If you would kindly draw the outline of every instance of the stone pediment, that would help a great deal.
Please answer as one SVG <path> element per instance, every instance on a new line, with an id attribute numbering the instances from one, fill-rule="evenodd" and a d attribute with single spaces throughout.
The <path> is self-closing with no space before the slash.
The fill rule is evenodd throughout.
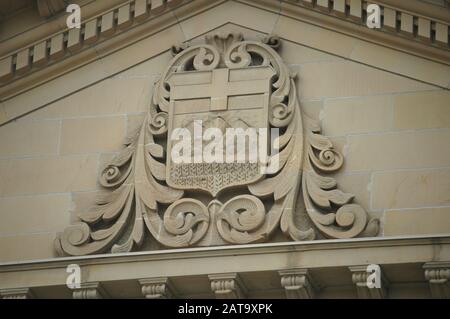
<path id="1" fill-rule="evenodd" d="M 115 0 L 109 6 L 102 2 L 91 3 L 82 8 L 84 13 L 81 29 L 61 29 L 65 16 L 61 14 L 47 24 L 13 38 L 0 51 L 0 123 L 5 123 L 44 106 L 52 100 L 60 98 L 68 94 L 63 88 L 56 92 L 43 94 L 52 81 L 64 78 L 68 72 L 83 72 L 91 63 L 128 50 L 137 50 L 138 46 L 147 47 L 145 54 L 136 54 L 133 59 L 111 67 L 107 73 L 77 84 L 80 89 L 168 50 L 173 43 L 189 41 L 202 34 L 228 23 L 267 33 L 276 32 L 281 38 L 327 52 L 354 61 L 399 74 L 447 89 L 450 84 L 448 76 L 449 70 L 448 16 L 442 8 L 419 1 L 375 1 L 381 5 L 384 24 L 378 31 L 365 27 L 366 1 L 359 1 L 327 1 L 266 1 L 246 0 L 236 1 L 214 0 L 125 1 Z M 202 30 L 189 27 L 191 19 L 205 19 Z M 45 95 L 49 98 L 30 102 L 26 95 Z M 384 46 L 382 55 L 371 55 L 373 48 Z M 177 35 L 178 23 L 187 29 Z M 162 39 L 161 30 L 169 30 Z M 254 17 L 249 20 L 244 12 Z M 424 63 L 428 66 L 422 68 L 418 66 Z M 229 12 L 226 16 L 220 12 Z"/>
<path id="2" fill-rule="evenodd" d="M 0 128 L 0 212 L 0 298 L 300 298 L 449 298 L 450 252 L 448 190 L 450 156 L 448 111 L 450 75 L 446 29 L 450 21 L 446 10 L 419 0 L 373 0 L 383 6 L 383 29 L 370 31 L 364 24 L 366 1 L 176 0 L 115 0 L 107 1 L 85 1 L 81 33 L 63 29 L 65 13 L 56 13 L 46 23 L 2 43 L 0 47 Z M 171 138 L 178 131 L 195 136 L 196 129 L 214 138 L 231 130 L 240 130 L 250 142 L 253 133 L 267 148 L 254 163 L 244 156 L 244 162 L 206 162 L 207 155 L 215 160 L 241 154 L 238 148 L 228 153 L 227 144 L 212 138 L 182 144 L 186 162 L 171 161 L 180 142 Z M 381 280 L 379 288 L 371 289 L 366 279 L 375 265 Z M 71 270 L 81 275 L 79 288 L 67 285 Z M 200 162 L 194 161 L 198 149 L 202 149 Z"/>
<path id="3" fill-rule="evenodd" d="M 106 167 L 100 175 L 99 182 L 107 191 L 99 197 L 95 207 L 79 216 L 82 222 L 69 227 L 56 239 L 56 247 L 60 254 L 80 255 L 110 252 L 127 252 L 138 249 L 146 236 L 164 247 L 185 247 L 268 242 L 278 230 L 285 234 L 285 240 L 312 240 L 318 237 L 345 239 L 360 236 L 375 236 L 378 232 L 379 220 L 370 218 L 360 205 L 352 203 L 354 195 L 340 191 L 335 180 L 325 174 L 339 170 L 343 163 L 343 156 L 335 150 L 329 139 L 321 135 L 319 125 L 303 113 L 298 103 L 295 74 L 285 64 L 277 52 L 283 45 L 278 37 L 268 37 L 261 41 L 245 40 L 242 34 L 206 36 L 204 44 L 187 46 L 174 52 L 175 56 L 169 64 L 156 84 L 146 118 L 141 128 L 127 141 L 126 146 Z M 265 151 L 263 160 L 252 162 L 249 155 L 241 161 L 224 162 L 203 160 L 175 163 L 173 133 L 178 129 L 188 129 L 190 123 L 203 120 L 220 133 L 226 128 L 271 129 L 265 136 L 257 134 L 263 145 L 269 143 L 275 153 Z M 236 157 L 239 151 L 233 139 L 232 155 Z M 193 155 L 189 150 L 188 159 Z"/>

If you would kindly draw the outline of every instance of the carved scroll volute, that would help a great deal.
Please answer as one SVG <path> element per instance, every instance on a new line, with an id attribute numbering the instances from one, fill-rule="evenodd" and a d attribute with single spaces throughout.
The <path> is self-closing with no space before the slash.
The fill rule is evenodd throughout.
<path id="1" fill-rule="evenodd" d="M 186 247 L 194 245 L 203 238 L 209 226 L 209 215 L 207 207 L 199 201 L 194 199 L 181 199 L 169 206 L 165 212 L 163 220 L 154 212 L 149 212 L 145 218 L 147 226 L 152 235 L 162 244 L 168 247 Z"/>
<path id="2" fill-rule="evenodd" d="M 266 218 L 266 214 L 264 205 L 260 199 L 251 195 L 242 195 L 234 198 L 225 203 L 221 208 L 218 215 L 217 227 L 219 232 L 223 239 L 230 243 L 251 243 L 265 241 L 270 233 L 267 232 L 268 226 L 270 227 L 269 218 Z"/>
<path id="3" fill-rule="evenodd" d="M 315 121 L 305 116 L 306 140 L 306 159 L 303 172 L 302 189 L 306 210 L 312 221 L 325 237 L 342 239 L 355 237 L 359 235 L 370 236 L 374 236 L 378 233 L 379 225 L 379 219 L 370 219 L 367 213 L 360 205 L 352 203 L 354 195 L 340 191 L 337 187 L 337 183 L 334 178 L 321 175 L 320 173 L 331 173 L 335 172 L 341 168 L 343 163 L 343 157 L 333 146 L 329 139 L 320 134 L 320 129 Z"/>
<path id="4" fill-rule="evenodd" d="M 317 231 L 327 238 L 350 238 L 358 236 L 374 236 L 378 231 L 378 220 L 371 219 L 362 207 L 352 202 L 354 196 L 338 190 L 336 181 L 327 175 L 340 169 L 344 159 L 327 138 L 321 135 L 317 123 L 302 114 L 298 100 L 295 82 L 296 77 L 285 64 L 276 50 L 280 49 L 281 41 L 276 37 L 268 37 L 261 42 L 244 40 L 241 34 L 207 37 L 206 44 L 193 46 L 183 45 L 172 48 L 175 55 L 156 84 L 147 115 L 139 131 L 128 137 L 123 150 L 100 172 L 99 183 L 104 189 L 93 208 L 79 215 L 80 221 L 59 234 L 54 245 L 61 255 L 81 255 L 110 252 L 128 252 L 139 248 L 146 234 L 151 234 L 149 239 L 164 247 L 189 247 L 204 244 L 215 234 L 221 238 L 216 243 L 244 244 L 268 241 L 271 235 L 279 229 L 291 240 L 313 240 Z M 170 183 L 170 163 L 166 149 L 169 142 L 171 122 L 174 118 L 171 78 L 181 74 L 183 86 L 199 78 L 193 74 L 202 73 L 201 84 L 203 85 L 216 74 L 229 76 L 233 72 L 250 77 L 256 75 L 265 82 L 264 107 L 260 114 L 269 114 L 265 118 L 268 129 L 278 129 L 281 134 L 277 139 L 278 153 L 269 155 L 264 173 L 250 182 L 218 188 L 205 195 L 204 189 L 189 188 Z M 210 110 L 226 128 L 227 101 L 220 111 Z M 303 199 L 305 208 L 295 207 Z M 200 98 L 206 99 L 202 91 Z"/>
<path id="5" fill-rule="evenodd" d="M 170 95 L 169 86 L 167 80 L 171 73 L 176 72 L 185 71 L 186 69 L 191 67 L 198 71 L 204 71 L 216 69 L 220 62 L 220 55 L 216 48 L 210 45 L 197 45 L 183 50 L 183 46 L 177 46 L 172 52 L 179 52 L 172 60 L 166 70 L 162 75 L 160 79 L 156 84 L 153 96 L 153 104 L 159 108 L 162 112 L 168 113 Z"/>

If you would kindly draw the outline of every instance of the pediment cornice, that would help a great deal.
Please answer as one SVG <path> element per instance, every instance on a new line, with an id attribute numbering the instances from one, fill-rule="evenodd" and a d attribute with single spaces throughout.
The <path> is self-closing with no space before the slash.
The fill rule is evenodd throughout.
<path id="1" fill-rule="evenodd" d="M 4 102 L 20 94 L 87 64 L 130 45 L 179 23 L 226 2 L 230 2 L 253 6 L 278 15 L 286 17 L 367 42 L 399 51 L 418 58 L 425 63 L 432 63 L 447 68 L 450 63 L 450 52 L 448 40 L 449 17 L 442 8 L 415 0 L 408 1 L 373 0 L 382 6 L 384 14 L 394 13 L 393 27 L 388 27 L 389 23 L 385 16 L 383 28 L 379 30 L 368 29 L 364 24 L 365 9 L 368 1 L 354 0 L 331 1 L 325 0 L 292 0 L 286 1 L 264 0 L 236 0 L 232 1 L 220 0 L 130 0 L 119 5 L 115 1 L 113 6 L 82 22 L 82 29 L 65 29 L 25 44 L 0 57 L 0 101 Z M 441 80 L 435 81 L 421 78 L 409 73 L 404 73 L 409 77 L 448 89 L 449 83 Z M 0 116 L 0 123 L 6 123 L 21 114 L 16 114 Z M 407 6 L 406 2 L 414 4 L 408 12 L 404 11 Z M 378 68 L 390 70 L 382 65 L 373 65 Z M 288 35 L 280 34 L 281 37 L 290 40 Z M 160 51 L 169 50 L 170 45 Z M 346 4 L 339 8 L 338 3 Z M 50 21 L 49 28 L 55 23 Z M 413 23 L 408 27 L 408 21 Z M 2 44 L 8 45 L 8 40 Z M 371 62 L 357 61 L 369 64 Z"/>
<path id="2" fill-rule="evenodd" d="M 82 288 L 91 288 L 91 294 L 101 290 L 102 283 L 107 283 L 108 293 L 113 296 L 119 291 L 123 293 L 123 282 L 127 283 L 136 290 L 127 291 L 133 298 L 183 290 L 186 282 L 179 279 L 196 279 L 203 278 L 206 284 L 198 297 L 209 298 L 218 281 L 229 280 L 233 285 L 241 283 L 240 278 L 246 283 L 258 283 L 258 289 L 274 289 L 275 281 L 282 297 L 285 289 L 288 297 L 298 292 L 297 298 L 301 296 L 302 291 L 314 292 L 307 287 L 302 290 L 303 277 L 313 284 L 311 288 L 336 287 L 336 274 L 346 274 L 339 283 L 338 287 L 347 289 L 353 286 L 355 293 L 361 289 L 360 282 L 368 265 L 372 263 L 379 265 L 391 285 L 399 284 L 403 287 L 409 284 L 416 289 L 419 282 L 425 288 L 429 282 L 431 292 L 434 298 L 445 297 L 448 280 L 448 259 L 450 248 L 448 236 L 419 236 L 415 237 L 369 238 L 344 240 L 277 243 L 181 249 L 56 258 L 18 262 L 0 263 L 0 292 L 2 296 L 26 296 L 35 289 L 38 298 L 44 296 L 47 291 L 62 291 L 58 298 L 73 298 L 71 290 L 64 286 L 67 264 L 78 264 L 84 273 L 89 273 L 89 281 L 82 283 Z M 375 289 L 367 295 L 372 298 L 380 297 Z M 179 267 L 180 263 L 191 265 L 191 267 Z M 435 249 L 439 249 L 439 257 L 434 256 Z M 20 285 L 24 282 L 28 283 L 26 287 Z M 149 279 L 149 269 L 153 270 Z M 253 287 L 249 292 L 256 292 Z M 188 297 L 193 294 L 179 296 Z"/>

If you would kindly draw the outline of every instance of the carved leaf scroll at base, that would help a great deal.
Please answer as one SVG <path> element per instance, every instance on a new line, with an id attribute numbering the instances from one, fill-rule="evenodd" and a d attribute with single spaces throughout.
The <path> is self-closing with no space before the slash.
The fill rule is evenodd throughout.
<path id="1" fill-rule="evenodd" d="M 139 248 L 148 232 L 152 241 L 164 247 L 182 247 L 267 242 L 278 229 L 292 240 L 313 240 L 318 235 L 329 238 L 350 238 L 358 236 L 375 236 L 378 232 L 378 220 L 370 218 L 362 207 L 352 202 L 354 196 L 339 190 L 335 179 L 325 175 L 339 170 L 343 163 L 343 156 L 335 150 L 329 139 L 321 135 L 319 125 L 301 113 L 295 83 L 296 77 L 283 62 L 276 50 L 281 48 L 281 40 L 275 37 L 270 37 L 261 42 L 244 40 L 241 34 L 207 36 L 205 45 L 173 47 L 174 57 L 155 86 L 153 97 L 147 116 L 140 130 L 128 139 L 125 147 L 100 174 L 99 183 L 105 189 L 92 209 L 79 215 L 80 222 L 69 227 L 56 238 L 55 245 L 60 255 L 81 255 L 110 252 L 128 252 Z M 262 173 L 254 169 L 251 163 L 205 165 L 201 163 L 175 165 L 170 159 L 171 133 L 177 127 L 190 128 L 195 118 L 225 131 L 226 127 L 279 129 L 278 154 L 268 154 L 266 166 L 278 161 L 275 170 Z M 296 207 L 301 198 L 304 205 Z M 274 143 L 268 136 L 267 141 Z"/>

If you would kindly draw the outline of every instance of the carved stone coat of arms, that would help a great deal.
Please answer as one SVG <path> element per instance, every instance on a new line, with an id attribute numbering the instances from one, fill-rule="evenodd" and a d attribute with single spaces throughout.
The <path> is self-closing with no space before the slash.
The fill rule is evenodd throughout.
<path id="1" fill-rule="evenodd" d="M 105 190 L 99 197 L 92 209 L 79 215 L 80 222 L 66 228 L 55 240 L 56 249 L 62 255 L 81 255 L 110 252 L 126 252 L 139 249 L 147 236 L 154 247 L 186 247 L 267 242 L 277 233 L 285 235 L 286 240 L 304 241 L 319 238 L 351 238 L 359 236 L 375 236 L 378 231 L 379 220 L 370 218 L 362 207 L 352 202 L 354 196 L 339 190 L 335 179 L 327 174 L 337 171 L 343 164 L 343 156 L 334 149 L 329 139 L 321 135 L 318 123 L 303 114 L 299 104 L 295 85 L 296 75 L 289 70 L 278 53 L 282 42 L 277 37 L 269 37 L 261 41 L 244 40 L 241 34 L 206 36 L 204 44 L 172 48 L 175 55 L 156 84 L 147 115 L 141 128 L 126 141 L 125 147 L 101 172 L 99 182 Z M 247 160 L 229 163 L 207 162 L 203 161 L 177 162 L 171 155 L 175 145 L 172 137 L 180 127 L 192 133 L 199 122 L 202 128 L 217 128 L 221 133 L 229 129 L 268 129 L 266 134 L 258 134 L 259 142 L 270 150 L 276 140 L 278 153 L 265 152 L 264 164 Z M 269 165 L 276 159 L 276 169 L 264 171 L 261 166 Z M 195 144 L 187 155 L 188 159 L 194 159 Z M 277 129 L 280 135 L 275 139 L 271 135 L 272 129 Z"/>

